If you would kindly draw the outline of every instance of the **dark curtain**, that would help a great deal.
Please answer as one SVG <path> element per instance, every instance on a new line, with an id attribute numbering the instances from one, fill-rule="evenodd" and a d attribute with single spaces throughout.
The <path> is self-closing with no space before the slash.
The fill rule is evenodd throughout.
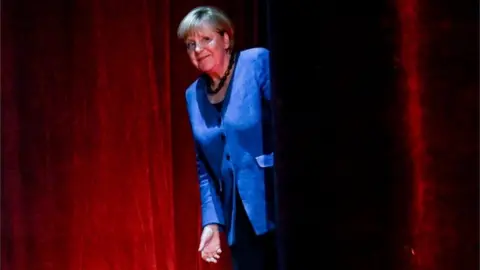
<path id="1" fill-rule="evenodd" d="M 474 1 L 425 1 L 421 0 L 373 1 L 297 1 L 293 3 L 270 0 L 268 5 L 271 18 L 269 28 L 272 57 L 272 80 L 275 98 L 277 137 L 276 161 L 279 231 L 279 249 L 283 270 L 306 269 L 416 269 L 421 270 L 478 269 L 479 240 L 478 205 L 478 145 L 478 100 L 478 4 Z"/>

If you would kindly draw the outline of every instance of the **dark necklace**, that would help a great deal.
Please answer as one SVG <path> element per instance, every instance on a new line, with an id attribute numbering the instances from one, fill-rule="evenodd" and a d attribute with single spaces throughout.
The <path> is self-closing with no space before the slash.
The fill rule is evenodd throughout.
<path id="1" fill-rule="evenodd" d="M 209 87 L 207 87 L 207 93 L 210 94 L 215 94 L 219 92 L 222 88 L 224 85 L 226 80 L 230 73 L 232 68 L 235 61 L 235 54 L 232 54 L 230 58 L 229 64 L 227 69 L 224 75 L 222 76 L 218 85 L 215 89 L 212 89 L 212 85 L 213 81 L 209 78 Z"/>

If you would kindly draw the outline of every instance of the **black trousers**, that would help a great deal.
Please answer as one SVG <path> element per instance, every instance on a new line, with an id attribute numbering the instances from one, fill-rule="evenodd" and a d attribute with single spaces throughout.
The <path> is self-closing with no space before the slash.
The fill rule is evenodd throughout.
<path id="1" fill-rule="evenodd" d="M 269 232 L 263 235 L 256 235 L 249 219 L 245 211 L 243 204 L 237 191 L 237 197 L 236 226 L 235 237 L 236 241 L 230 248 L 233 261 L 233 270 L 277 270 L 277 250 L 276 248 L 274 232 Z"/>

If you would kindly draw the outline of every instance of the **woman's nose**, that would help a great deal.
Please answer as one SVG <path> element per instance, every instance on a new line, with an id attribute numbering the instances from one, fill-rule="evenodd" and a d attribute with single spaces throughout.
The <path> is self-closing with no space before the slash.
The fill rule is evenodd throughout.
<path id="1" fill-rule="evenodd" d="M 200 52 L 203 50 L 203 46 L 201 46 L 198 42 L 195 47 L 195 52 L 199 53 Z"/>

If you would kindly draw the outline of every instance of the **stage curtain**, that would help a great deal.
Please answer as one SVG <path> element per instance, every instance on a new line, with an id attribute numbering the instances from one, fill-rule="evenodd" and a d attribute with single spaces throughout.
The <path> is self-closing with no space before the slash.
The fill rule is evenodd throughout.
<path id="1" fill-rule="evenodd" d="M 2 269 L 11 270 L 76 269 L 180 270 L 203 269 L 229 269 L 229 260 L 224 258 L 219 265 L 209 266 L 199 259 L 197 250 L 200 231 L 199 198 L 192 143 L 184 102 L 184 90 L 198 75 L 189 62 L 182 42 L 176 40 L 176 28 L 182 17 L 192 8 L 203 3 L 196 1 L 145 0 L 135 1 L 120 0 L 53 1 L 8 0 L 2 2 L 2 139 L 2 191 L 1 195 L 2 211 Z M 214 4 L 231 14 L 239 34 L 237 44 L 241 47 L 258 45 L 258 7 L 255 1 L 218 1 Z"/>
<path id="2" fill-rule="evenodd" d="M 276 146 L 275 156 L 279 246 L 283 270 L 310 269 L 427 270 L 478 269 L 479 239 L 479 192 L 478 33 L 478 3 L 471 1 L 423 0 L 369 1 L 298 1 L 292 2 L 269 0 L 272 67 L 272 82 L 275 100 Z"/>
<path id="3" fill-rule="evenodd" d="M 478 68 L 478 3 L 471 1 L 463 1 L 452 4 L 448 1 L 397 0 L 396 5 L 398 12 L 398 57 L 400 101 L 403 105 L 403 121 L 396 134 L 404 138 L 397 143 L 405 145 L 407 164 L 405 177 L 402 183 L 410 190 L 402 195 L 405 208 L 408 208 L 408 225 L 403 228 L 409 231 L 407 239 L 404 243 L 404 250 L 408 255 L 408 269 L 424 270 L 477 269 L 479 265 L 478 255 L 479 251 L 479 196 L 479 137 L 478 128 L 479 120 L 478 103 L 479 99 Z"/>

